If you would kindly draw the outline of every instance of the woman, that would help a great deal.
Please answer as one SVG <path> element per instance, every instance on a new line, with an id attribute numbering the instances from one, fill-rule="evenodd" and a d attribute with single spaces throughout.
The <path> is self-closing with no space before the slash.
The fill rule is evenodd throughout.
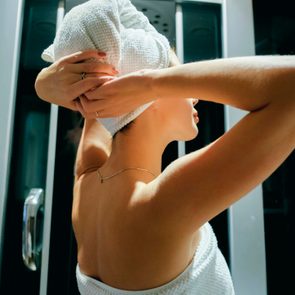
<path id="1" fill-rule="evenodd" d="M 166 69 L 139 71 L 116 79 L 111 65 L 96 63 L 90 70 L 87 61 L 91 58 L 99 59 L 100 54 L 91 50 L 70 55 L 54 63 L 39 74 L 36 83 L 37 94 L 44 100 L 81 111 L 86 118 L 77 156 L 72 219 L 78 246 L 77 278 L 80 292 L 84 294 L 131 294 L 135 291 L 140 294 L 234 294 L 231 278 L 224 259 L 217 246 L 216 239 L 208 221 L 238 200 L 269 176 L 287 157 L 295 148 L 295 91 L 293 86 L 295 81 L 295 56 L 280 57 L 273 56 L 234 58 L 191 63 Z M 198 135 L 196 112 L 193 107 L 198 101 L 187 97 L 198 97 L 203 100 L 234 106 L 250 112 L 229 131 L 208 146 L 184 156 L 171 163 L 165 170 L 161 172 L 161 157 L 166 146 L 173 140 L 191 140 Z M 134 120 L 122 133 L 122 127 L 113 138 L 104 125 L 91 118 L 110 118 L 130 112 L 139 106 L 154 102 Z"/>

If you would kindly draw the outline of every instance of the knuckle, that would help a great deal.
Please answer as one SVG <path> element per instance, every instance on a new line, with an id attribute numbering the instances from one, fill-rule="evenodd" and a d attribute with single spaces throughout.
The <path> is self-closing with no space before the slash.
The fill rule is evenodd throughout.
<path id="1" fill-rule="evenodd" d="M 86 71 L 89 72 L 95 72 L 97 69 L 97 65 L 94 63 L 88 63 L 86 66 Z"/>
<path id="2" fill-rule="evenodd" d="M 68 71 L 70 67 L 70 64 L 68 63 L 64 63 L 62 64 L 62 68 L 64 71 Z"/>
<path id="3" fill-rule="evenodd" d="M 62 65 L 60 64 L 66 63 L 66 57 L 62 57 L 56 61 L 54 62 L 58 65 Z"/>
<path id="4" fill-rule="evenodd" d="M 87 95 L 86 96 L 88 100 L 92 100 L 93 98 L 93 97 L 92 93 L 87 93 Z"/>
<path id="5" fill-rule="evenodd" d="M 82 55 L 83 57 L 83 52 L 81 51 L 77 51 L 79 52 L 75 52 L 71 57 L 71 60 L 72 58 L 74 63 L 76 63 L 80 58 L 81 60 Z"/>
<path id="6" fill-rule="evenodd" d="M 66 57 L 64 57 L 62 58 L 57 61 L 56 62 L 57 67 L 63 67 L 67 65 L 67 62 Z"/>
<path id="7" fill-rule="evenodd" d="M 68 67 L 68 64 L 66 63 L 61 62 L 57 65 L 57 69 L 56 72 L 58 73 L 62 73 L 66 71 L 67 71 Z"/>

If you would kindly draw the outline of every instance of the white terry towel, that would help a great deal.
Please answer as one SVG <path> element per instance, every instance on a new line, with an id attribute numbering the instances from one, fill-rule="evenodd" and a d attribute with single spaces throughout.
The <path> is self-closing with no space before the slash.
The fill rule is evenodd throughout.
<path id="1" fill-rule="evenodd" d="M 88 276 L 84 274 L 80 271 L 79 264 L 77 264 L 76 273 L 79 291 L 81 295 L 120 295 L 124 294 L 149 295 L 235 295 L 232 279 L 226 262 L 219 248 L 218 247 L 216 237 L 210 224 L 207 223 L 201 227 L 201 237 L 199 245 L 191 262 L 184 271 L 171 281 L 159 287 L 138 291 L 132 291 L 124 290 L 112 287 L 102 282 Z"/>
<path id="2" fill-rule="evenodd" d="M 108 56 L 107 62 L 114 65 L 119 71 L 121 75 L 142 69 L 155 69 L 168 67 L 169 63 L 169 52 L 170 48 L 168 40 L 155 29 L 149 22 L 146 16 L 135 8 L 129 0 L 91 0 L 73 8 L 66 14 L 62 23 L 51 46 L 44 50 L 42 57 L 45 61 L 53 62 L 64 56 L 81 50 L 96 49 L 107 52 Z M 112 135 L 138 116 L 153 103 L 153 101 L 139 107 L 131 112 L 117 117 L 98 119 Z"/>

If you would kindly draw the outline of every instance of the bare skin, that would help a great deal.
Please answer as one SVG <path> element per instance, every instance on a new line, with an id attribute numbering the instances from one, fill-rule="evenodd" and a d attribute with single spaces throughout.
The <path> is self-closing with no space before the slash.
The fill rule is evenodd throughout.
<path id="1" fill-rule="evenodd" d="M 159 286 L 169 281 L 182 272 L 191 260 L 199 241 L 198 230 L 195 235 L 183 236 L 177 231 L 172 236 L 170 231 L 165 234 L 158 226 L 157 221 L 150 220 L 149 203 L 150 196 L 145 186 L 150 180 L 149 175 L 140 175 L 131 172 L 109 180 L 101 185 L 96 170 L 82 175 L 75 184 L 72 217 L 74 229 L 78 245 L 78 261 L 82 272 L 111 286 L 128 290 L 141 290 Z"/>
<path id="2" fill-rule="evenodd" d="M 73 224 L 78 244 L 78 261 L 83 272 L 114 287 L 129 290 L 141 290 L 159 286 L 173 279 L 182 272 L 191 260 L 199 241 L 199 229 L 205 223 L 237 201 L 271 174 L 295 148 L 295 57 L 253 57 L 200 62 L 163 70 L 138 72 L 106 83 L 96 90 L 87 92 L 82 102 L 83 112 L 90 114 L 97 109 L 107 115 L 119 115 L 121 98 L 125 109 L 135 104 L 132 100 L 147 102 L 157 97 L 155 103 L 138 118 L 134 126 L 125 134 L 121 134 L 113 141 L 111 151 L 108 136 L 104 133 L 106 145 L 97 144 L 97 139 L 81 140 L 79 150 L 84 149 L 84 159 L 80 161 L 80 173 L 76 177 L 72 215 Z M 176 140 L 189 140 L 197 137 L 198 131 L 194 115 L 193 100 L 186 97 L 198 97 L 204 100 L 228 104 L 250 112 L 229 131 L 209 145 L 176 160 L 161 173 L 161 154 L 169 142 Z M 120 174 L 101 184 L 96 170 L 99 166 L 103 176 L 108 176 L 125 167 L 140 167 L 148 169 L 158 176 L 154 179 L 150 174 L 131 170 Z M 97 145 L 108 157 L 99 159 L 86 152 Z M 92 130 L 91 134 L 96 134 L 94 129 L 90 128 L 92 122 L 86 120 L 84 131 Z"/>
<path id="3" fill-rule="evenodd" d="M 150 215 L 150 194 L 147 184 L 155 178 L 151 175 L 140 171 L 130 170 L 108 180 L 101 184 L 96 170 L 99 166 L 103 175 L 109 176 L 123 167 L 145 167 L 159 176 L 161 172 L 161 156 L 165 148 L 164 140 L 161 145 L 157 134 L 152 138 L 153 129 L 146 128 L 142 138 L 149 136 L 149 144 L 140 147 L 140 154 L 136 145 L 132 147 L 134 153 L 122 157 L 120 161 L 117 161 L 121 151 L 127 147 L 128 141 L 123 134 L 118 134 L 113 144 L 112 157 L 107 158 L 103 165 L 93 166 L 95 156 L 90 160 L 90 152 L 84 152 L 91 147 L 89 139 L 92 133 L 94 139 L 104 132 L 95 120 L 86 120 L 77 158 L 79 165 L 84 165 L 84 169 L 78 169 L 82 171 L 88 171 L 78 176 L 75 185 L 72 218 L 78 244 L 78 261 L 82 272 L 117 288 L 131 290 L 147 289 L 159 286 L 171 280 L 184 270 L 192 258 L 198 244 L 199 238 L 198 229 L 194 235 L 183 235 L 177 231 L 164 233 L 160 229 L 158 221 L 154 222 Z M 183 100 L 177 107 L 182 106 L 186 112 L 193 112 L 193 104 L 198 101 L 190 99 L 187 101 Z M 197 131 L 192 114 L 188 113 L 191 117 L 187 120 L 190 125 L 190 138 L 196 135 Z M 148 120 L 151 120 L 150 116 L 146 116 L 146 120 L 140 122 L 146 126 Z M 109 146 L 105 144 L 105 154 L 109 154 Z M 146 162 L 142 162 L 146 153 Z M 85 162 L 89 163 L 88 170 Z M 157 112 L 150 112 L 153 116 Z M 142 128 L 138 124 L 135 128 Z"/>
<path id="4" fill-rule="evenodd" d="M 45 101 L 76 111 L 78 110 L 77 105 L 77 98 L 84 94 L 86 92 L 100 85 L 104 82 L 111 80 L 113 75 L 117 74 L 116 70 L 113 66 L 99 62 L 100 59 L 104 59 L 106 55 L 105 53 L 95 50 L 88 50 L 90 51 L 78 52 L 60 59 L 46 68 L 45 68 L 39 73 L 35 82 L 35 89 L 38 96 Z M 85 72 L 87 76 L 87 79 L 81 80 L 81 73 Z M 92 59 L 98 60 L 98 62 L 88 62 Z"/>

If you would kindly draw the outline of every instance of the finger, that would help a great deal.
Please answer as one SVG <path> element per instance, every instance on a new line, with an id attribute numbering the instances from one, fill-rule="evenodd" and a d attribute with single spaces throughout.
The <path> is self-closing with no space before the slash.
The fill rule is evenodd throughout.
<path id="1" fill-rule="evenodd" d="M 95 58 L 102 58 L 107 56 L 105 52 L 103 52 L 96 50 L 87 50 L 85 51 L 79 51 L 64 57 L 60 59 L 61 62 L 72 63 L 76 63 L 81 62 L 88 59 Z"/>
<path id="2" fill-rule="evenodd" d="M 95 89 L 106 82 L 111 80 L 114 79 L 113 77 L 109 76 L 103 76 L 103 77 L 96 78 L 98 77 L 93 78 L 91 77 L 83 80 L 79 80 L 79 81 L 71 85 L 69 91 L 69 97 L 78 97 L 82 94 L 88 92 L 89 90 L 93 90 Z"/>
<path id="3" fill-rule="evenodd" d="M 99 118 L 104 118 L 115 117 L 113 116 L 112 116 L 108 113 L 105 110 L 102 106 L 101 107 L 102 103 L 106 103 L 102 101 L 104 100 L 99 100 L 91 101 L 87 100 L 85 97 L 81 97 L 81 102 L 83 109 L 84 110 L 86 114 L 93 114 L 95 119 L 96 117 L 97 119 L 97 113 L 99 114 Z"/>
<path id="4" fill-rule="evenodd" d="M 76 102 L 76 107 L 77 109 L 85 119 L 94 119 L 96 118 L 96 114 L 94 113 L 89 113 L 85 112 L 80 101 L 78 99 Z M 80 98 L 81 100 L 81 97 Z"/>
<path id="5" fill-rule="evenodd" d="M 89 105 L 91 104 L 88 104 L 88 100 L 84 97 L 86 96 L 81 95 L 80 98 L 80 102 L 84 111 L 90 113 L 91 111 L 93 112 L 95 111 L 91 109 L 90 111 Z"/>
<path id="6" fill-rule="evenodd" d="M 84 78 L 85 79 L 92 77 L 92 78 L 94 77 L 99 78 L 107 76 L 109 76 L 109 74 L 103 73 L 85 73 Z M 80 76 L 81 78 L 81 73 Z"/>
<path id="7" fill-rule="evenodd" d="M 97 62 L 93 62 L 89 63 L 85 63 L 75 64 L 68 65 L 69 71 L 76 73 L 80 73 L 79 74 L 83 72 L 88 73 L 104 73 L 108 75 L 114 75 L 118 74 L 118 72 L 114 66 L 110 64 Z"/>
<path id="8" fill-rule="evenodd" d="M 66 76 L 66 81 L 67 85 L 72 85 L 79 82 L 83 80 L 84 81 L 91 78 L 97 79 L 98 83 L 99 83 L 99 79 L 104 79 L 100 81 L 102 82 L 100 83 L 104 83 L 113 79 L 117 76 L 113 75 L 115 74 L 111 75 L 108 73 L 87 73 L 81 72 L 83 73 L 71 73 Z"/>
<path id="9" fill-rule="evenodd" d="M 98 110 L 97 109 L 92 107 L 93 106 L 93 102 L 88 101 L 86 97 L 82 95 L 80 98 L 80 100 L 83 110 L 87 113 L 94 113 Z M 100 115 L 102 112 L 102 110 L 99 110 Z"/>
<path id="10" fill-rule="evenodd" d="M 98 79 L 108 77 L 109 80 L 111 76 L 113 78 L 117 77 L 115 75 L 111 75 L 107 73 L 86 73 L 82 72 L 80 73 L 67 73 L 62 75 L 64 76 L 59 79 L 60 82 L 64 83 L 64 85 L 70 86 L 81 81 L 86 81 L 84 80 L 92 78 L 93 81 L 98 81 Z M 100 82 L 103 83 L 103 82 L 104 81 Z"/>
<path id="11" fill-rule="evenodd" d="M 117 78 L 113 77 L 100 77 L 100 81 L 103 83 L 98 86 L 93 88 L 84 93 L 86 97 L 89 101 L 93 100 L 106 99 L 108 96 L 109 98 L 109 92 L 111 91 L 107 91 L 105 87 L 106 86 Z"/>
<path id="12" fill-rule="evenodd" d="M 81 104 L 79 100 L 76 100 L 75 103 L 75 105 L 77 109 L 81 114 L 85 119 L 85 113 Z"/>
<path id="13" fill-rule="evenodd" d="M 97 119 L 97 114 L 98 113 L 94 112 L 87 113 L 83 107 L 82 103 L 80 102 L 86 99 L 82 94 L 80 97 L 79 105 L 79 109 L 81 113 L 82 112 L 84 117 L 88 119 Z"/>

